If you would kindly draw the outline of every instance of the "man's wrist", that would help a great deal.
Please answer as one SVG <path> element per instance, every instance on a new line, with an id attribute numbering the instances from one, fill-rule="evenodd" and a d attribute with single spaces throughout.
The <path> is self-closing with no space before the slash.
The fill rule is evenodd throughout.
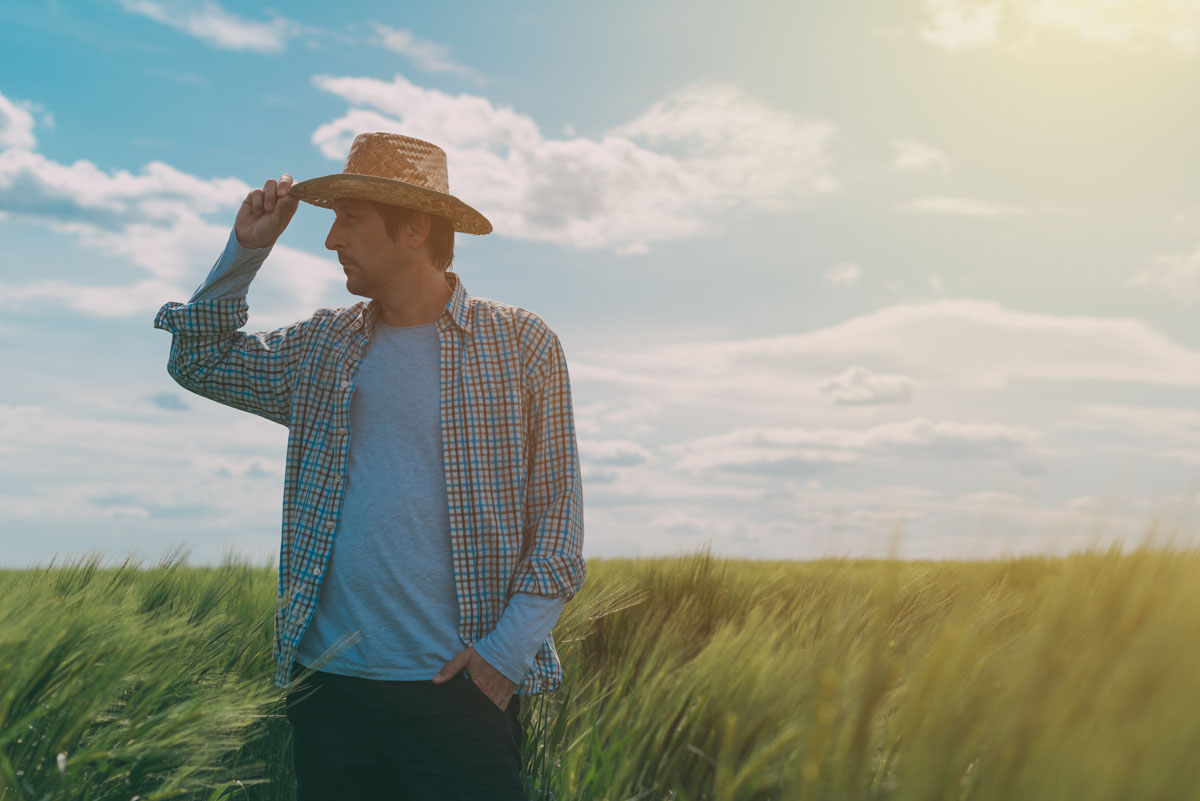
<path id="1" fill-rule="evenodd" d="M 190 301 L 230 299 L 244 299 L 251 283 L 259 268 L 270 253 L 271 248 L 248 249 L 237 240 L 236 230 L 231 230 L 226 245 L 209 274 L 193 294 Z"/>
<path id="2" fill-rule="evenodd" d="M 550 634 L 564 604 L 564 599 L 516 593 L 509 601 L 495 628 L 475 644 L 476 652 L 506 677 L 519 684 L 534 662 L 538 651 Z"/>
<path id="3" fill-rule="evenodd" d="M 264 245 L 254 243 L 248 244 L 242 240 L 234 228 L 233 237 L 233 242 L 236 246 L 249 253 L 260 251 L 268 251 L 273 248 L 275 242 L 273 241 Z"/>
<path id="4" fill-rule="evenodd" d="M 511 665 L 506 663 L 504 659 L 492 649 L 486 636 L 476 643 L 474 647 L 477 654 L 494 670 L 515 684 L 519 685 L 523 679 L 524 671 L 514 676 L 515 671 Z"/>

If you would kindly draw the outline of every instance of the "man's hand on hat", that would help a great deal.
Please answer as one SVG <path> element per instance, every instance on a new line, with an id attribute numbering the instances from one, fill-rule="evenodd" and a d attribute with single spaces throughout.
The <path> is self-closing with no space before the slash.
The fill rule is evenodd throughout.
<path id="1" fill-rule="evenodd" d="M 298 206 L 299 201 L 288 194 L 293 181 L 293 177 L 285 172 L 278 181 L 268 179 L 262 189 L 253 190 L 247 195 L 238 212 L 235 221 L 235 235 L 239 244 L 249 250 L 272 246 L 288 225 Z"/>

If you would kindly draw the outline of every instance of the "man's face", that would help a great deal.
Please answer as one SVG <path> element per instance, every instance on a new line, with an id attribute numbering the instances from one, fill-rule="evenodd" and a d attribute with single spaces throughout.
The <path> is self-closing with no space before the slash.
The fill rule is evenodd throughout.
<path id="1" fill-rule="evenodd" d="M 372 298 L 379 296 L 386 285 L 396 279 L 402 257 L 402 251 L 387 233 L 383 220 L 370 202 L 356 199 L 341 199 L 334 202 L 336 218 L 325 241 L 326 249 L 335 250 L 347 278 L 347 289 L 351 294 Z"/>

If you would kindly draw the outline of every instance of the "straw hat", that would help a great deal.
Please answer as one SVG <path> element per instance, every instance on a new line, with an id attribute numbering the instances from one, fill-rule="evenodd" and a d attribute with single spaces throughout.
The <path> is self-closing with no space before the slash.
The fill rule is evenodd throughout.
<path id="1" fill-rule="evenodd" d="M 317 206 L 331 208 L 338 198 L 355 198 L 385 203 L 418 210 L 448 218 L 457 232 L 475 234 L 489 234 L 493 226 L 481 213 L 449 193 L 446 154 L 441 148 L 427 141 L 391 133 L 373 132 L 357 135 L 353 141 L 343 172 L 302 181 L 290 187 L 289 195 Z"/>

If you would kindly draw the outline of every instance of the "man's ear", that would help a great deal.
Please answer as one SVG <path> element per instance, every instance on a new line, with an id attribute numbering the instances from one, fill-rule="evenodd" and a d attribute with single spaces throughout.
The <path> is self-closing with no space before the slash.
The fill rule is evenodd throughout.
<path id="1" fill-rule="evenodd" d="M 426 212 L 416 212 L 407 222 L 404 229 L 405 244 L 411 248 L 416 248 L 423 244 L 428 238 L 432 227 L 432 220 Z"/>

